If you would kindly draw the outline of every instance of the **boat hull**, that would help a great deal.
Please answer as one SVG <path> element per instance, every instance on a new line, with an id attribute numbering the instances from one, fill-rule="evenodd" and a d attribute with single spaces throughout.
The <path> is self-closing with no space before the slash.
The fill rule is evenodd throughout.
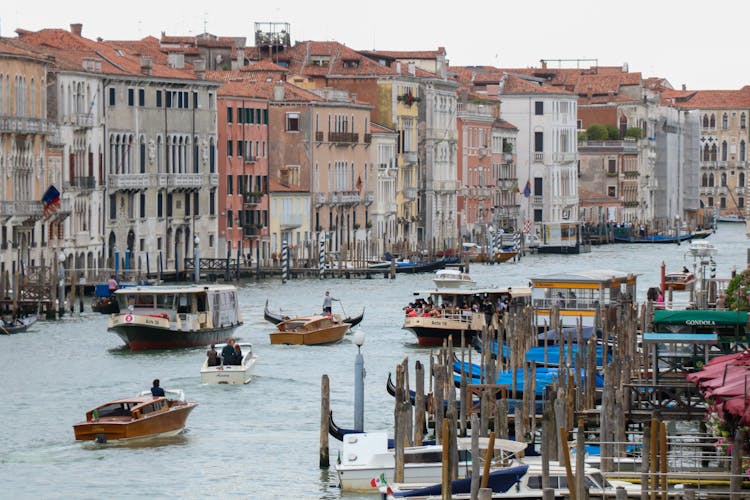
<path id="1" fill-rule="evenodd" d="M 348 323 L 333 326 L 315 331 L 291 332 L 277 332 L 269 334 L 271 344 L 309 345 L 320 345 L 334 343 L 339 341 L 344 337 L 350 326 Z"/>
<path id="2" fill-rule="evenodd" d="M 173 406 L 169 411 L 156 414 L 153 416 L 135 420 L 130 419 L 117 421 L 104 420 L 100 421 L 83 422 L 73 425 L 76 441 L 92 441 L 100 439 L 100 435 L 108 441 L 130 441 L 177 435 L 185 428 L 186 419 L 197 404 L 193 403 L 185 403 Z"/>
<path id="3" fill-rule="evenodd" d="M 115 332 L 132 351 L 136 351 L 156 349 L 167 349 L 203 346 L 224 342 L 231 336 L 237 325 L 215 329 L 208 329 L 196 331 L 180 331 L 142 325 L 135 325 L 121 324 L 109 328 Z"/>
<path id="4" fill-rule="evenodd" d="M 246 384 L 250 382 L 251 378 L 251 369 L 255 362 L 254 358 L 251 362 L 244 366 L 230 365 L 226 365 L 214 367 L 201 368 L 201 383 L 206 384 L 227 384 L 231 385 L 238 384 Z"/>
<path id="5" fill-rule="evenodd" d="M 416 335 L 419 345 L 423 347 L 437 347 L 442 346 L 444 339 L 453 338 L 453 345 L 461 345 L 462 332 L 466 338 L 466 342 L 470 342 L 476 332 L 467 328 L 460 322 L 448 320 L 436 317 L 413 317 L 406 319 L 403 328 L 410 331 Z"/>
<path id="6" fill-rule="evenodd" d="M 341 490 L 351 492 L 376 493 L 378 487 L 373 487 L 371 482 L 373 478 L 379 478 L 384 475 L 388 483 L 394 483 L 394 465 L 389 466 L 353 466 L 349 467 L 337 466 L 336 470 Z M 422 483 L 429 484 L 441 482 L 442 474 L 442 462 L 425 464 L 404 464 L 404 482 L 411 483 Z M 461 473 L 460 477 L 464 477 L 465 466 L 459 468 Z"/>

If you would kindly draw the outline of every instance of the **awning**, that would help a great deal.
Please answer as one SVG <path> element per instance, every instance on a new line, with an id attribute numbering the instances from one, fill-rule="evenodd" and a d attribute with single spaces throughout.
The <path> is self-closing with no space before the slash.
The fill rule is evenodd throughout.
<path id="1" fill-rule="evenodd" d="M 655 310 L 653 324 L 672 324 L 699 327 L 730 326 L 743 326 L 747 324 L 748 320 L 748 312 L 726 311 L 696 310 Z"/>

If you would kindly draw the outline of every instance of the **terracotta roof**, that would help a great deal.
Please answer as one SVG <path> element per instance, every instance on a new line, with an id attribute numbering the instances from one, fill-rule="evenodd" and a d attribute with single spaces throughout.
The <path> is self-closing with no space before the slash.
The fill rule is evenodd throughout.
<path id="1" fill-rule="evenodd" d="M 434 51 L 403 51 L 365 50 L 357 51 L 364 55 L 392 59 L 429 59 L 427 60 L 435 59 L 439 56 L 444 56 L 446 52 L 444 47 L 438 47 L 438 49 Z"/>
<path id="2" fill-rule="evenodd" d="M 32 46 L 22 43 L 18 39 L 8 38 L 0 38 L 0 55 L 7 55 L 31 58 L 43 60 L 45 59 L 43 54 L 42 54 Z"/>
<path id="3" fill-rule="evenodd" d="M 282 54 L 272 56 L 281 60 L 288 60 L 290 73 L 311 77 L 346 76 L 370 76 L 393 75 L 397 74 L 394 69 L 381 65 L 338 42 L 328 41 L 305 41 L 298 42 L 292 47 L 285 50 Z M 311 63 L 320 57 L 329 59 L 320 65 Z"/>
<path id="4" fill-rule="evenodd" d="M 616 95 L 595 96 L 591 97 L 583 96 L 579 96 L 578 103 L 581 106 L 603 104 L 618 103 L 618 104 L 630 102 L 640 102 L 640 100 L 636 98 L 623 94 L 614 94 Z"/>
<path id="5" fill-rule="evenodd" d="M 665 91 L 661 94 L 665 100 L 679 107 L 687 109 L 729 109 L 750 108 L 750 87 L 746 86 L 739 90 L 707 90 L 685 91 Z"/>
<path id="6" fill-rule="evenodd" d="M 518 128 L 514 125 L 507 121 L 501 118 L 497 118 L 493 123 L 493 128 L 497 128 L 511 130 L 518 130 Z"/>
<path id="7" fill-rule="evenodd" d="M 397 132 L 396 131 L 387 127 L 383 125 L 381 125 L 375 122 L 371 122 L 370 125 L 370 129 L 371 133 L 379 133 L 394 134 Z"/>
<path id="8" fill-rule="evenodd" d="M 289 70 L 270 61 L 263 60 L 261 61 L 252 61 L 247 65 L 239 69 L 244 72 L 255 72 L 259 71 L 270 72 L 289 73 Z"/>
<path id="9" fill-rule="evenodd" d="M 266 99 L 270 101 L 274 101 L 274 89 L 277 83 L 283 83 L 285 92 L 284 101 L 289 102 L 320 102 L 325 100 L 313 93 L 289 83 L 285 82 L 260 80 L 248 75 L 238 77 L 230 75 L 235 72 L 226 71 L 228 72 L 207 72 L 207 78 L 218 81 L 220 77 L 225 76 L 224 83 L 217 92 L 218 96 L 235 97 L 242 97 Z M 225 73 L 225 75 L 217 75 L 217 73 Z"/>
<path id="10" fill-rule="evenodd" d="M 162 33 L 160 40 L 161 43 L 174 44 L 182 44 L 195 45 L 195 36 L 168 36 Z"/>
<path id="11" fill-rule="evenodd" d="M 573 95 L 572 93 L 558 87 L 526 80 L 515 75 L 508 74 L 500 94 L 503 95 L 525 95 L 529 94 L 534 95 L 556 94 L 563 95 Z"/>

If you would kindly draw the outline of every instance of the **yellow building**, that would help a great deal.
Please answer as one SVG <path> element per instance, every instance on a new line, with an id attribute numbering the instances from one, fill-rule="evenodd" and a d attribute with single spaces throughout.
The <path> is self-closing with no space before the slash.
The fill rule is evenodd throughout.
<path id="1" fill-rule="evenodd" d="M 0 272 L 14 273 L 32 266 L 40 265 L 43 258 L 49 263 L 58 257 L 53 250 L 46 249 L 53 226 L 45 217 L 41 197 L 51 184 L 61 188 L 60 152 L 50 145 L 50 138 L 56 133 L 56 128 L 47 118 L 47 62 L 34 51 L 14 40 L 2 39 L 0 43 Z M 55 149 L 54 155 L 59 161 L 51 165 L 48 161 L 48 148 Z"/>

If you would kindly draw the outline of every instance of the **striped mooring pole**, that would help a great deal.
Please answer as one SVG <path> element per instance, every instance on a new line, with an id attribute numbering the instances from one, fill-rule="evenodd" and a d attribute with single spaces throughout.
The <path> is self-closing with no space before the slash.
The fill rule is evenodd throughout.
<path id="1" fill-rule="evenodd" d="M 487 235 L 487 247 L 488 261 L 487 259 L 488 264 L 494 264 L 494 256 L 495 258 L 494 249 L 494 232 L 488 230 Z"/>
<path id="2" fill-rule="evenodd" d="M 289 278 L 289 251 L 288 246 L 286 240 L 282 244 L 282 283 L 286 283 Z"/>
<path id="3" fill-rule="evenodd" d="M 325 247 L 325 233 L 321 232 L 319 240 L 319 278 L 324 280 L 326 250 Z"/>

